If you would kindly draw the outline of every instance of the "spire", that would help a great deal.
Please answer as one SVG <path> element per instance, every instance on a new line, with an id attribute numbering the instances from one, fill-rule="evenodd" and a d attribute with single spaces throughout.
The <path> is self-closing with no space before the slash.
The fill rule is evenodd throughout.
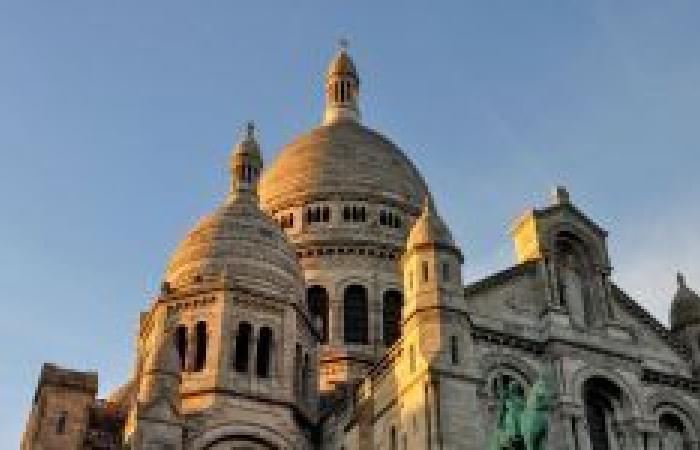
<path id="1" fill-rule="evenodd" d="M 341 120 L 360 121 L 359 101 L 359 77 L 354 64 L 347 51 L 347 42 L 344 38 L 339 41 L 339 47 L 338 51 L 330 63 L 326 72 L 325 89 L 325 100 L 326 102 L 323 121 L 324 124 L 330 124 Z"/>
<path id="2" fill-rule="evenodd" d="M 242 193 L 250 193 L 257 194 L 257 186 L 260 174 L 263 164 L 260 149 L 255 136 L 255 125 L 251 120 L 246 126 L 244 135 L 241 141 L 234 146 L 231 157 L 231 195 L 237 197 Z"/>

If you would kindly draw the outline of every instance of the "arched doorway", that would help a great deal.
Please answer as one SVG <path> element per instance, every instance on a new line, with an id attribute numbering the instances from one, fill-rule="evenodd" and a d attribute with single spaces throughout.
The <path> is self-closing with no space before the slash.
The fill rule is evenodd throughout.
<path id="1" fill-rule="evenodd" d="M 623 404 L 623 394 L 620 388 L 606 378 L 595 377 L 585 381 L 583 389 L 585 412 L 591 450 L 617 450 L 616 436 L 618 417 L 621 412 Z"/>
<path id="2" fill-rule="evenodd" d="M 690 450 L 690 445 L 684 423 L 682 421 L 679 417 L 674 414 L 668 413 L 663 413 L 659 418 L 659 427 L 660 435 L 659 450 Z"/>

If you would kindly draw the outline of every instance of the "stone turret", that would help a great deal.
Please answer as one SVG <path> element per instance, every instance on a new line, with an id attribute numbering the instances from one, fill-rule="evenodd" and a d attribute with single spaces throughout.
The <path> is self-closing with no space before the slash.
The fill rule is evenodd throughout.
<path id="1" fill-rule="evenodd" d="M 359 122 L 360 118 L 359 99 L 359 88 L 360 82 L 358 74 L 354 64 L 352 60 L 348 54 L 345 42 L 343 41 L 339 50 L 329 65 L 326 73 L 325 94 L 326 104 L 323 121 L 324 124 L 330 124 L 342 120 L 347 120 Z"/>
<path id="2" fill-rule="evenodd" d="M 53 364 L 45 363 L 42 368 L 32 407 L 25 431 L 22 437 L 20 448 L 24 450 L 45 449 L 80 448 L 87 437 L 89 412 L 94 402 L 97 389 L 97 373 L 81 372 L 59 367 Z"/>
<path id="3" fill-rule="evenodd" d="M 257 191 L 258 183 L 263 165 L 263 162 L 259 146 L 255 136 L 255 127 L 253 122 L 248 122 L 244 138 L 234 146 L 231 157 L 230 167 L 231 173 L 231 191 L 230 195 L 236 196 L 244 194 L 252 194 L 257 198 Z"/>
<path id="4" fill-rule="evenodd" d="M 693 365 L 696 373 L 700 373 L 700 297 L 696 292 L 689 288 L 683 275 L 679 272 L 677 276 L 678 287 L 671 304 L 669 321 L 672 330 L 675 335 L 688 345 L 691 350 L 693 357 Z"/>
<path id="5" fill-rule="evenodd" d="M 407 302 L 404 313 L 409 315 L 412 309 L 417 309 L 444 304 L 450 297 L 458 298 L 461 291 L 461 265 L 463 261 L 462 253 L 455 243 L 450 231 L 436 211 L 432 199 L 426 195 L 421 214 L 416 221 L 409 234 L 406 245 L 406 251 L 403 257 L 404 287 L 407 297 Z"/>

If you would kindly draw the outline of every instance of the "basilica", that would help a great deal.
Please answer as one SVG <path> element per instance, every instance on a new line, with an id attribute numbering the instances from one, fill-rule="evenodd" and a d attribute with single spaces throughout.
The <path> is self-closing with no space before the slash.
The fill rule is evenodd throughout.
<path id="1" fill-rule="evenodd" d="M 346 48 L 341 48 L 329 63 L 323 87 L 325 106 L 320 125 L 291 140 L 270 163 L 264 164 L 253 124 L 249 124 L 230 155 L 230 190 L 216 209 L 198 221 L 175 248 L 165 267 L 158 293 L 139 315 L 131 377 L 104 398 L 97 398 L 97 374 L 44 363 L 22 438 L 21 450 L 111 449 L 158 450 L 305 449 L 358 450 L 700 450 L 700 299 L 679 273 L 676 297 L 669 299 L 669 327 L 662 325 L 612 280 L 606 230 L 579 208 L 564 187 L 555 187 L 548 203 L 524 213 L 510 227 L 515 256 L 514 264 L 466 286 L 462 279 L 463 253 L 433 203 L 428 185 L 412 161 L 387 137 L 361 123 L 359 74 Z"/>

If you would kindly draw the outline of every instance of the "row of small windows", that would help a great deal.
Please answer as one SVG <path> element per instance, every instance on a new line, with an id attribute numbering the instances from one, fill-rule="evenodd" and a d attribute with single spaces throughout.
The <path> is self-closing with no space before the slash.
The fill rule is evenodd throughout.
<path id="1" fill-rule="evenodd" d="M 368 332 L 369 326 L 368 292 L 364 286 L 355 284 L 346 287 L 343 298 L 343 337 L 345 343 L 367 344 L 369 340 Z M 386 346 L 392 345 L 399 337 L 400 333 L 403 299 L 401 292 L 394 290 L 389 290 L 384 293 L 382 313 L 383 341 Z M 320 321 L 321 343 L 328 343 L 329 333 L 329 306 L 328 293 L 324 287 L 316 285 L 307 288 L 307 302 L 310 313 L 314 319 Z"/>
<path id="2" fill-rule="evenodd" d="M 259 169 L 251 166 L 247 164 L 243 164 L 235 168 L 239 179 L 247 183 L 252 183 L 258 177 L 259 173 Z"/>
<path id="3" fill-rule="evenodd" d="M 193 353 L 188 352 L 191 338 L 187 327 L 183 324 L 177 327 L 175 337 L 181 372 L 200 372 L 205 368 L 207 356 L 207 329 L 205 321 L 201 321 L 196 324 L 194 334 L 194 344 Z M 247 372 L 248 368 L 253 328 L 249 322 L 240 322 L 235 340 L 233 360 L 234 369 L 238 372 Z M 258 335 L 255 374 L 261 378 L 268 378 L 270 374 L 270 367 L 273 338 L 272 330 L 268 327 L 262 327 Z"/>
<path id="4" fill-rule="evenodd" d="M 379 217 L 379 221 L 380 225 L 385 226 L 396 228 L 401 228 L 401 220 L 400 216 L 391 211 L 380 210 Z"/>
<path id="5" fill-rule="evenodd" d="M 343 211 L 343 220 L 347 222 L 351 221 L 354 222 L 366 222 L 366 210 L 365 206 L 344 206 Z"/>
<path id="6" fill-rule="evenodd" d="M 441 266 L 441 277 L 443 282 L 449 282 L 451 278 L 451 265 L 447 262 L 442 262 L 440 268 Z M 430 267 L 428 261 L 421 261 L 421 278 L 422 282 L 428 282 L 430 279 Z M 412 290 L 414 286 L 414 282 L 413 277 L 414 275 L 413 271 L 408 271 L 408 286 L 409 290 Z"/>
<path id="7" fill-rule="evenodd" d="M 316 206 L 307 208 L 306 215 L 307 219 L 307 223 L 311 223 L 330 222 L 330 207 L 326 206 Z"/>
<path id="8" fill-rule="evenodd" d="M 205 322 L 201 321 L 196 324 L 194 332 L 193 353 L 188 352 L 191 341 L 191 337 L 189 333 L 189 328 L 184 325 L 177 326 L 175 337 L 176 347 L 180 364 L 180 370 L 190 372 L 198 372 L 203 370 L 206 363 L 207 341 L 207 331 Z"/>
<path id="9" fill-rule="evenodd" d="M 311 206 L 306 208 L 305 213 L 305 219 L 306 223 L 327 223 L 331 221 L 332 212 L 330 206 Z M 348 205 L 343 207 L 342 214 L 343 221 L 348 222 L 366 222 L 368 217 L 366 207 L 359 205 Z M 402 224 L 401 216 L 395 212 L 384 210 L 380 210 L 379 215 L 379 225 L 395 228 L 401 228 Z M 287 214 L 283 214 L 278 217 L 278 221 L 281 227 L 285 229 L 294 227 L 294 213 Z"/>
<path id="10" fill-rule="evenodd" d="M 352 86 L 350 81 L 346 80 L 342 80 L 335 82 L 332 86 L 332 90 L 331 94 L 334 102 L 344 103 L 352 100 Z"/>
<path id="11" fill-rule="evenodd" d="M 235 371 L 241 373 L 247 373 L 250 357 L 250 349 L 252 342 L 253 328 L 250 322 L 239 322 L 238 330 L 235 340 L 233 364 Z M 255 374 L 260 378 L 268 378 L 270 375 L 271 356 L 273 343 L 273 333 L 271 329 L 265 326 L 260 329 L 256 348 L 255 369 Z"/>

